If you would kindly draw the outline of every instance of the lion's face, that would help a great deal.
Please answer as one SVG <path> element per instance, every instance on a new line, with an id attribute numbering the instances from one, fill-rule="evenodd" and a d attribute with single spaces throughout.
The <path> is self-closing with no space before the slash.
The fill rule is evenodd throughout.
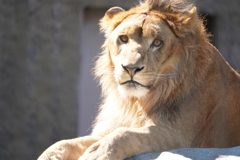
<path id="1" fill-rule="evenodd" d="M 122 23 L 117 26 L 114 31 L 110 34 L 109 39 L 109 47 L 111 60 L 113 64 L 114 70 L 113 74 L 116 82 L 117 82 L 119 91 L 123 96 L 132 97 L 137 97 L 139 98 L 145 96 L 150 90 L 155 88 L 160 83 L 164 83 L 168 78 L 172 78 L 176 73 L 176 66 L 177 56 L 174 52 L 176 38 L 174 34 L 166 23 L 158 17 L 153 15 L 139 14 L 134 14 L 125 19 Z"/>

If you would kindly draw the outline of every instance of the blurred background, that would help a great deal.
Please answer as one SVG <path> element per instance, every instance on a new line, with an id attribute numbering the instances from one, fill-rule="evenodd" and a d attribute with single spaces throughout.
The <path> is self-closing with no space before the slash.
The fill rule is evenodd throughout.
<path id="1" fill-rule="evenodd" d="M 98 21 L 104 14 L 107 9 L 113 6 L 120 6 L 126 9 L 135 4 L 137 4 L 137 0 L 0 0 L 0 160 L 31 160 L 35 159 L 49 146 L 55 142 L 63 139 L 74 138 L 78 136 L 83 136 L 91 132 L 91 124 L 95 116 L 100 101 L 99 99 L 100 89 L 95 82 L 91 73 L 94 58 L 101 51 L 100 47 L 103 42 L 103 36 L 99 31 Z M 208 30 L 213 34 L 212 40 L 213 44 L 217 47 L 231 66 L 237 70 L 240 69 L 240 0 L 197 0 L 196 3 L 199 13 L 206 16 L 207 26 Z"/>

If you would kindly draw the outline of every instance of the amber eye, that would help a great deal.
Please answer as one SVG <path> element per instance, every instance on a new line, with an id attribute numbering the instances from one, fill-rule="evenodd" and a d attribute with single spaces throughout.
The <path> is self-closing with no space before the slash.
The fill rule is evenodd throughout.
<path id="1" fill-rule="evenodd" d="M 152 46 L 155 47 L 161 47 L 163 43 L 160 39 L 156 39 L 152 42 Z"/>
<path id="2" fill-rule="evenodd" d="M 122 35 L 119 37 L 120 39 L 123 43 L 127 43 L 128 41 L 128 36 L 126 35 Z"/>

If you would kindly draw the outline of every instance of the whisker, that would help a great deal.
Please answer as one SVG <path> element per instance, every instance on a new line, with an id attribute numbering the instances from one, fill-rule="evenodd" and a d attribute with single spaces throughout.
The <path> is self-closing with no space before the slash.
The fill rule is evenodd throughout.
<path id="1" fill-rule="evenodd" d="M 171 64 L 171 66 L 172 66 L 178 71 L 179 70 L 175 65 Z"/>

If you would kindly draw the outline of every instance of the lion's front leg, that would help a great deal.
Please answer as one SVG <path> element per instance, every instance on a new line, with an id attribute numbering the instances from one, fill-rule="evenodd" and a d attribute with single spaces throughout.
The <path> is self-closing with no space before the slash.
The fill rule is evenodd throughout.
<path id="1" fill-rule="evenodd" d="M 77 138 L 75 139 L 63 140 L 58 142 L 54 144 L 48 148 L 42 153 L 38 159 L 39 160 L 77 160 L 86 150 L 86 149 L 94 143 L 100 140 L 102 138 L 100 137 L 86 136 L 84 137 Z"/>
<path id="2" fill-rule="evenodd" d="M 106 136 L 105 137 L 88 148 L 83 155 L 79 160 L 121 160 L 131 156 L 136 155 L 143 153 L 150 152 L 156 152 L 167 149 L 169 147 L 170 147 L 168 142 L 166 142 L 166 133 L 165 133 L 158 128 L 154 126 L 149 126 L 151 127 L 145 127 L 137 129 L 121 128 L 118 129 Z"/>

